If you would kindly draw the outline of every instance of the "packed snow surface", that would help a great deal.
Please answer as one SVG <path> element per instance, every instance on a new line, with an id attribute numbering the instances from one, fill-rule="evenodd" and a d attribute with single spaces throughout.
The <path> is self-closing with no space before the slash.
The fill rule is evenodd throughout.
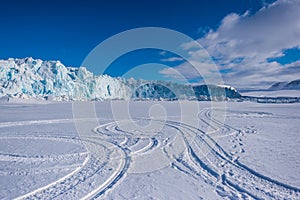
<path id="1" fill-rule="evenodd" d="M 241 93 L 243 96 L 247 96 L 264 97 L 300 97 L 300 90 L 271 90 L 272 91 L 268 90 L 264 91 L 257 91 L 243 92 Z"/>
<path id="2" fill-rule="evenodd" d="M 161 102 L 149 101 L 106 101 L 102 102 L 87 102 L 30 104 L 20 103 L 0 103 L 0 199 L 91 199 L 95 198 L 104 199 L 300 199 L 300 139 L 299 135 L 300 125 L 300 104 L 261 104 L 250 102 L 214 102 L 184 101 Z M 130 119 L 126 117 L 129 111 Z"/>

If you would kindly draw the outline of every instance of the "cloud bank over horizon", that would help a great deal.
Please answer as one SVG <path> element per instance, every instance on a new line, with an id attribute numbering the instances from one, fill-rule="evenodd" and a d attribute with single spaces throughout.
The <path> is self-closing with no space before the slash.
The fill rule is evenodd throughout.
<path id="1" fill-rule="evenodd" d="M 280 81 L 289 81 L 299 79 L 300 65 L 300 1 L 296 0 L 279 0 L 271 4 L 264 6 L 260 10 L 253 14 L 248 11 L 241 15 L 234 13 L 229 14 L 223 18 L 219 27 L 215 30 L 210 29 L 205 35 L 197 40 L 209 54 L 218 67 L 222 75 L 224 82 L 239 88 L 268 88 L 272 83 Z M 166 76 L 172 76 L 178 78 L 176 71 L 180 72 L 183 76 L 189 79 L 195 79 L 200 78 L 192 72 L 190 63 L 184 62 L 174 67 L 161 70 L 160 73 Z M 193 50 L 193 44 L 184 44 L 183 46 L 188 50 L 193 62 L 198 62 L 204 50 Z M 181 60 L 173 57 L 165 60 L 169 62 Z M 199 68 L 204 65 L 199 64 Z"/>

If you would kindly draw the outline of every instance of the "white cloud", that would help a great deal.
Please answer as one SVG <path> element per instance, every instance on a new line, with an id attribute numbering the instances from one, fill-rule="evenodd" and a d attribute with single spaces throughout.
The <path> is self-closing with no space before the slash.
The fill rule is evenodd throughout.
<path id="1" fill-rule="evenodd" d="M 167 53 L 167 51 L 163 51 L 159 52 L 160 55 L 165 56 Z"/>
<path id="2" fill-rule="evenodd" d="M 171 57 L 169 58 L 161 59 L 161 61 L 166 62 L 172 62 L 179 61 L 183 61 L 184 59 L 180 57 Z"/>
<path id="3" fill-rule="evenodd" d="M 266 6 L 253 15 L 248 12 L 242 15 L 234 13 L 227 15 L 222 21 L 217 30 L 211 30 L 203 37 L 197 40 L 216 61 L 220 69 L 229 69 L 230 72 L 222 75 L 225 83 L 233 85 L 240 88 L 261 87 L 267 87 L 275 81 L 290 81 L 294 79 L 299 79 L 299 73 L 295 73 L 295 68 L 299 69 L 299 63 L 281 66 L 283 65 L 275 62 L 269 63 L 266 58 L 282 56 L 284 51 L 282 50 L 300 46 L 300 0 L 279 0 L 274 3 Z M 193 50 L 193 43 L 188 44 L 184 44 L 183 48 L 190 51 L 191 58 L 197 61 L 200 56 L 192 56 L 203 53 Z M 192 75 L 187 71 L 185 63 L 176 67 L 177 70 L 187 73 L 186 78 Z M 240 62 L 233 62 L 238 59 Z"/>
<path id="4" fill-rule="evenodd" d="M 189 62 L 185 62 L 178 66 L 174 68 L 166 68 L 160 71 L 160 73 L 166 75 L 164 76 L 172 77 L 180 79 L 188 80 L 195 79 L 200 77 L 204 77 L 207 79 L 208 79 L 213 76 L 213 75 L 210 70 L 214 68 L 214 63 L 207 63 L 195 61 L 190 61 L 190 64 Z M 209 81 L 211 80 L 206 80 Z"/>

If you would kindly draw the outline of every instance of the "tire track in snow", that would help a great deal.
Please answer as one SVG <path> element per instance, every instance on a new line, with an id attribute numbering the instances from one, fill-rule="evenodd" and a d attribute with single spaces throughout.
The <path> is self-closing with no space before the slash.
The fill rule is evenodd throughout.
<path id="1" fill-rule="evenodd" d="M 221 195 L 228 196 L 229 198 L 242 197 L 263 198 L 272 198 L 281 199 L 298 198 L 300 194 L 300 189 L 292 186 L 290 186 L 263 175 L 253 170 L 237 161 L 232 159 L 230 155 L 219 146 L 208 134 L 194 127 L 180 123 L 167 121 L 167 125 L 168 125 L 180 131 L 185 139 L 189 155 L 201 172 L 200 174 L 206 176 L 203 178 L 210 178 L 212 183 L 216 186 L 216 192 Z M 195 174 L 195 170 L 193 173 L 189 168 L 191 163 L 184 163 L 188 171 Z M 229 131 L 232 127 L 227 124 L 227 128 Z M 208 151 L 203 152 L 203 149 L 207 149 Z"/>
<path id="2" fill-rule="evenodd" d="M 76 198 L 81 197 L 85 199 L 102 197 L 108 191 L 113 190 L 114 186 L 121 183 L 132 162 L 130 155 L 133 151 L 136 155 L 147 153 L 161 145 L 159 150 L 164 152 L 173 161 L 169 164 L 174 168 L 193 177 L 199 177 L 207 183 L 214 186 L 216 191 L 220 196 L 232 199 L 247 198 L 253 198 L 257 199 L 264 198 L 268 199 L 273 198 L 280 199 L 299 198 L 300 189 L 284 184 L 258 173 L 234 159 L 216 141 L 212 134 L 208 134 L 197 128 L 189 125 L 174 121 L 165 121 L 165 126 L 179 131 L 185 142 L 187 153 L 187 157 L 180 157 L 177 152 L 170 156 L 171 152 L 166 150 L 167 147 L 175 142 L 174 138 L 160 138 L 155 135 L 149 136 L 149 143 L 138 148 L 140 138 L 136 139 L 134 131 L 120 129 L 115 121 L 94 128 L 95 136 L 83 139 L 78 138 L 48 137 L 59 141 L 68 140 L 77 144 L 82 144 L 82 142 L 88 142 L 96 146 L 95 148 L 106 147 L 110 152 L 113 148 L 117 153 L 101 162 L 92 156 L 85 160 L 83 164 L 70 174 L 46 186 L 40 188 L 18 198 L 19 199 L 49 198 L 53 199 L 70 198 Z M 233 131 L 236 133 L 239 130 L 211 118 L 209 110 L 204 113 L 202 122 L 208 125 L 212 124 L 206 121 L 211 119 L 215 132 L 222 129 L 228 132 Z M 88 188 L 86 186 L 89 180 L 93 181 L 100 175 L 106 176 L 102 180 L 97 182 L 97 186 L 93 185 Z M 0 123 L 0 128 L 12 126 L 30 125 L 33 123 L 18 123 L 12 124 L 10 123 L 6 124 Z M 85 193 L 75 193 L 79 187 Z M 50 123 L 46 121 L 35 122 L 32 124 L 45 123 Z M 149 119 L 150 120 L 160 122 L 159 120 Z M 132 151 L 129 148 L 137 148 Z M 126 123 L 133 123 L 128 120 Z M 111 168 L 115 169 L 112 173 Z"/>
<path id="3" fill-rule="evenodd" d="M 99 192 L 99 190 L 105 190 L 105 187 L 108 187 L 110 183 L 114 181 L 116 176 L 118 176 L 122 173 L 124 174 L 125 169 L 122 164 L 115 171 L 111 172 L 112 167 L 116 167 L 120 161 L 115 158 L 115 159 L 100 161 L 92 156 L 86 152 L 84 153 L 88 155 L 82 164 L 78 167 L 72 172 L 61 178 L 56 181 L 42 187 L 38 188 L 33 191 L 21 196 L 15 199 L 41 199 L 49 198 L 53 199 L 70 198 L 75 198 L 89 196 Z M 89 143 L 93 144 L 96 148 L 105 148 L 105 141 L 100 142 L 94 139 L 90 141 L 87 139 L 84 140 L 79 138 L 75 138 L 51 136 L 43 136 L 41 137 L 5 137 L 11 139 L 31 139 L 38 140 L 42 139 L 59 141 L 70 142 L 82 145 L 82 142 Z M 108 172 L 105 179 L 102 181 L 101 188 L 97 187 L 92 187 L 88 188 L 87 186 L 83 187 L 82 185 L 94 176 L 95 176 L 104 172 Z M 94 190 L 89 192 L 85 191 L 85 194 L 76 194 L 75 190 L 80 190 L 83 188 L 90 190 Z M 117 149 L 110 144 L 106 145 L 115 150 Z M 53 159 L 50 155 L 49 159 Z M 109 152 L 113 149 L 108 149 Z M 42 158 L 47 160 L 48 158 Z"/>

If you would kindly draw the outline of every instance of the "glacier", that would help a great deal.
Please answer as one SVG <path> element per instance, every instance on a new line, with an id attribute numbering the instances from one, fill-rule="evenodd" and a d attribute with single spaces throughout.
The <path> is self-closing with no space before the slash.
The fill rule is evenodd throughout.
<path id="1" fill-rule="evenodd" d="M 107 75 L 95 75 L 84 67 L 75 68 L 73 67 L 67 67 L 59 61 L 44 61 L 40 59 L 29 58 L 17 59 L 11 58 L 7 60 L 0 60 L 0 98 L 13 98 L 49 100 L 97 100 L 120 99 L 152 99 L 175 100 L 179 99 L 208 100 L 226 100 L 242 97 L 234 87 L 219 85 L 198 85 L 194 86 L 162 81 L 152 81 L 129 79 L 125 79 L 120 77 L 114 78 Z"/>
<path id="2" fill-rule="evenodd" d="M 59 61 L 43 61 L 39 59 L 27 58 L 23 59 L 16 59 L 0 60 L 0 86 L 1 84 L 0 95 L 3 96 L 26 98 L 50 99 L 59 100 L 78 100 L 101 99 L 127 98 L 129 94 L 125 84 L 123 84 L 122 80 L 104 75 L 99 76 L 95 76 L 84 67 L 76 68 L 70 67 L 66 67 Z"/>

